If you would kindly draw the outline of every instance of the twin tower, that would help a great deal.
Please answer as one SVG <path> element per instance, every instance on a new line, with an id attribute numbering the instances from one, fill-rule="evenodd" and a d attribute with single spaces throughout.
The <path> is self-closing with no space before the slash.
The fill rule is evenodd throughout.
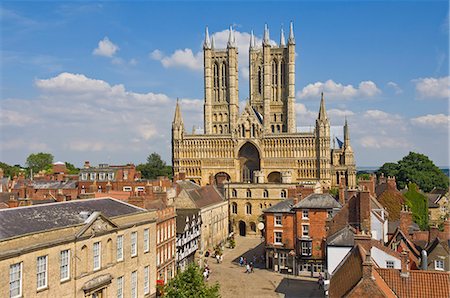
<path id="1" fill-rule="evenodd" d="M 250 37 L 249 52 L 249 103 L 261 119 L 264 133 L 296 133 L 295 112 L 295 41 L 292 22 L 291 22 L 287 43 L 282 28 L 279 45 L 271 41 L 267 25 L 265 26 L 263 39 L 261 44 L 256 44 L 255 37 L 252 32 Z M 214 37 L 210 38 L 207 27 L 203 45 L 204 57 L 204 126 L 205 134 L 229 134 L 235 132 L 238 127 L 239 108 L 238 59 L 238 51 L 234 30 L 230 27 L 228 40 L 226 49 L 216 49 Z"/>

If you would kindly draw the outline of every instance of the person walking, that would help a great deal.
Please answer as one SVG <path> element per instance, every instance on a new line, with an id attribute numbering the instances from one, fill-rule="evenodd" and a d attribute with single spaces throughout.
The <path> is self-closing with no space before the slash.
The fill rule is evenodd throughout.
<path id="1" fill-rule="evenodd" d="M 319 273 L 318 283 L 319 287 L 319 289 L 324 289 L 324 279 L 321 273 Z"/>
<path id="2" fill-rule="evenodd" d="M 254 266 L 252 262 L 250 262 L 250 269 L 251 273 L 254 273 Z"/>
<path id="3" fill-rule="evenodd" d="M 242 267 L 244 263 L 244 258 L 241 256 L 239 260 L 239 265 Z"/>
<path id="4" fill-rule="evenodd" d="M 251 269 L 250 264 L 248 264 L 246 265 L 246 269 L 245 273 L 249 273 L 250 274 L 251 273 Z"/>

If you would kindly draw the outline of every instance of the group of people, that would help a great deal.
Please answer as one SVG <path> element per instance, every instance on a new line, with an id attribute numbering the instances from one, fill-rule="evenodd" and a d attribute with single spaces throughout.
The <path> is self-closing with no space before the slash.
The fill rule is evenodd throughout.
<path id="1" fill-rule="evenodd" d="M 246 270 L 245 273 L 253 273 L 254 271 L 254 267 L 253 262 L 247 262 L 247 259 L 245 257 L 241 256 L 239 260 L 239 265 L 242 266 L 240 267 L 245 266 Z M 256 260 L 256 254 L 254 257 L 254 260 Z"/>
<path id="2" fill-rule="evenodd" d="M 209 268 L 208 264 L 206 264 L 204 270 L 203 269 L 203 274 L 204 280 L 208 280 L 209 278 L 209 274 L 210 276 L 211 270 Z"/>

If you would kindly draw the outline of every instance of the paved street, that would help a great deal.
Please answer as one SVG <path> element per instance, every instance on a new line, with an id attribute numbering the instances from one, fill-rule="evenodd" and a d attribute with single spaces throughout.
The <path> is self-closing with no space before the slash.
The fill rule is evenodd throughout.
<path id="1" fill-rule="evenodd" d="M 225 249 L 223 257 L 223 263 L 217 264 L 215 259 L 209 258 L 208 263 L 212 272 L 208 283 L 219 282 L 221 295 L 225 298 L 230 297 L 274 297 L 278 298 L 283 297 L 289 298 L 298 297 L 324 297 L 322 291 L 317 290 L 317 281 L 280 274 L 261 268 L 262 266 L 259 261 L 259 256 L 263 253 L 263 243 L 258 239 L 254 238 L 236 237 L 236 249 Z M 254 273 L 250 274 L 245 274 L 245 268 L 239 266 L 238 261 L 240 256 L 244 256 L 251 262 L 255 253 L 258 257 L 258 262 L 255 267 Z"/>

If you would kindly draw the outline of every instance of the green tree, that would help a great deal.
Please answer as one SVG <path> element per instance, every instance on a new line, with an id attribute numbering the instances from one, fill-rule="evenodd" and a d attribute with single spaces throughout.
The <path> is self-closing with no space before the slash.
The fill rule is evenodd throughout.
<path id="1" fill-rule="evenodd" d="M 4 170 L 3 171 L 5 177 L 9 177 L 11 178 L 19 174 L 19 172 L 23 170 L 20 166 L 21 165 L 16 165 L 12 166 L 7 164 L 3 162 L 0 162 L 0 168 Z"/>
<path id="2" fill-rule="evenodd" d="M 147 162 L 143 164 L 138 164 L 137 168 L 141 173 L 142 174 L 142 178 L 149 179 L 155 179 L 159 176 L 166 176 L 170 178 L 172 177 L 172 167 L 167 165 L 166 164 L 163 160 L 162 160 L 160 155 L 156 153 L 151 153 L 147 158 Z"/>
<path id="3" fill-rule="evenodd" d="M 190 264 L 185 271 L 178 273 L 164 288 L 164 297 L 175 298 L 186 298 L 190 297 L 207 298 L 213 298 L 220 297 L 219 290 L 219 284 L 215 284 L 211 286 L 208 286 L 204 279 L 201 271 L 199 267 L 194 264 Z"/>
<path id="4" fill-rule="evenodd" d="M 428 214 L 428 201 L 425 195 L 419 192 L 417 185 L 413 183 L 408 183 L 408 191 L 404 195 L 407 204 L 411 210 L 413 219 L 418 225 L 421 230 L 428 230 L 428 223 L 429 219 Z"/>
<path id="5" fill-rule="evenodd" d="M 66 167 L 68 171 L 68 174 L 74 175 L 79 173 L 80 169 L 75 167 L 74 165 L 68 162 L 65 162 Z"/>
<path id="6" fill-rule="evenodd" d="M 51 168 L 53 161 L 54 158 L 52 154 L 40 152 L 41 153 L 34 153 L 29 155 L 26 161 L 26 164 L 28 168 L 33 170 L 34 173 L 37 173 L 42 170 L 48 170 Z"/>
<path id="7" fill-rule="evenodd" d="M 449 178 L 425 155 L 418 153 L 411 152 L 397 163 L 385 163 L 377 172 L 378 175 L 382 173 L 386 176 L 396 176 L 397 188 L 402 189 L 411 182 L 416 184 L 422 191 L 429 192 L 434 188 L 443 189 L 448 189 L 449 185 Z"/>

